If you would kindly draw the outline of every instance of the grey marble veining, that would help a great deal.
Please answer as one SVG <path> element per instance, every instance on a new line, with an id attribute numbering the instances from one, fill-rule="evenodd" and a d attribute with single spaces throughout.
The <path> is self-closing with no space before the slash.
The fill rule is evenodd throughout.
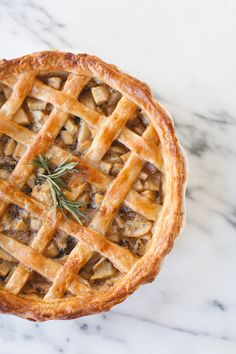
<path id="1" fill-rule="evenodd" d="M 20 1 L 11 1 L 3 0 L 0 2 L 1 10 L 1 18 L 2 26 L 7 27 L 9 31 L 9 35 L 12 37 L 29 37 L 33 41 L 39 43 L 48 49 L 56 49 L 58 46 L 71 47 L 71 43 L 63 35 L 65 24 L 55 20 L 54 17 L 45 7 L 41 6 L 41 2 L 35 2 L 30 0 Z"/>
<path id="2" fill-rule="evenodd" d="M 173 116 L 180 141 L 186 152 L 189 163 L 190 176 L 186 195 L 187 223 L 182 235 L 177 239 L 174 249 L 164 262 L 162 270 L 154 283 L 142 287 L 126 301 L 108 313 L 65 322 L 34 323 L 6 315 L 0 316 L 0 353 L 6 354 L 34 352 L 79 354 L 106 353 L 127 353 L 196 354 L 200 353 L 231 354 L 236 352 L 236 299 L 235 295 L 236 202 L 236 105 L 235 94 L 236 72 L 235 68 L 236 56 L 235 42 L 236 32 L 236 4 L 234 0 L 166 1 L 121 1 L 117 4 L 104 0 L 98 2 L 29 0 L 12 1 L 0 0 L 1 57 L 8 58 L 39 50 L 73 48 L 100 56 L 106 60 L 116 64 L 150 84 L 155 95 Z"/>

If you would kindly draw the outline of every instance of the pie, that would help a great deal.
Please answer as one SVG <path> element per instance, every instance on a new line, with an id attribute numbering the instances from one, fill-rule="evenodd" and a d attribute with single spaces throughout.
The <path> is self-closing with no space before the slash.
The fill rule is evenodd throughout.
<path id="1" fill-rule="evenodd" d="M 1 60 L 0 67 L 0 311 L 32 320 L 68 319 L 109 310 L 113 306 L 121 302 L 142 284 L 153 281 L 160 268 L 163 257 L 170 251 L 183 223 L 183 203 L 186 178 L 185 160 L 177 139 L 172 121 L 168 114 L 154 99 L 147 85 L 93 56 L 52 51 L 46 51 L 11 60 Z M 69 202 L 83 201 L 77 212 L 87 217 L 81 217 L 81 224 L 64 210 L 57 207 L 47 177 L 42 181 L 39 176 L 45 176 L 45 168 L 37 166 L 33 163 L 38 156 L 44 157 L 54 172 L 64 161 L 73 162 L 79 169 L 65 172 L 61 189 Z"/>

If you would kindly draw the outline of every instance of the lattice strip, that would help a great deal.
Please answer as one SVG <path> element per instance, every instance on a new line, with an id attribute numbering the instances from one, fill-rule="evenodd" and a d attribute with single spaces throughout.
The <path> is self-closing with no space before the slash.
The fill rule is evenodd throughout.
<path id="1" fill-rule="evenodd" d="M 53 109 L 53 110 L 48 119 L 37 135 L 25 128 L 9 120 L 9 118 L 4 116 L 0 121 L 0 130 L 17 141 L 30 146 L 19 162 L 9 179 L 14 182 L 20 189 L 25 184 L 33 170 L 35 168 L 31 163 L 34 158 L 40 153 L 42 153 L 47 150 L 50 145 L 55 139 L 62 126 L 64 125 L 68 117 L 66 113 Z M 88 81 L 88 78 L 70 75 L 65 85 L 65 90 L 77 96 L 84 86 Z M 7 205 L 0 201 L 0 216 L 2 215 L 7 206 Z"/>
<path id="2" fill-rule="evenodd" d="M 46 85 L 39 80 L 36 80 L 31 92 L 29 96 L 51 103 L 55 107 L 66 112 L 73 114 L 84 119 L 90 126 L 96 130 L 98 130 L 102 121 L 106 118 L 101 114 L 95 111 L 90 108 L 85 106 L 78 101 L 62 91 L 58 91 Z M 162 159 L 160 162 L 160 149 L 154 144 L 150 144 L 149 141 L 143 138 L 132 132 L 128 128 L 124 128 L 121 135 L 116 139 L 122 143 L 127 144 L 128 139 L 128 147 L 137 155 L 141 158 L 152 163 L 160 170 L 162 163 Z M 13 81 L 9 80 L 5 80 L 2 82 L 5 82 L 11 86 Z M 135 140 L 137 136 L 139 141 L 140 142 L 136 143 L 135 142 L 133 134 L 135 134 Z"/>
<path id="3" fill-rule="evenodd" d="M 77 161 L 79 164 L 82 176 L 90 183 L 96 186 L 105 191 L 110 182 L 111 182 L 112 178 L 104 174 L 100 171 L 93 167 L 77 156 L 72 156 L 70 161 Z M 29 130 L 19 125 L 12 121 L 9 121 L 3 117 L 3 119 L 0 119 L 0 130 L 6 134 L 10 136 L 15 140 L 23 144 L 31 144 L 35 138 L 35 134 Z M 141 214 L 150 219 L 154 220 L 158 211 L 159 207 L 155 204 L 146 198 L 146 205 L 150 204 L 150 214 L 147 207 L 145 213 L 142 214 L 142 210 L 138 210 L 138 205 L 142 202 L 143 198 L 139 194 L 133 193 L 132 198 L 127 195 L 127 199 L 129 200 L 129 205 L 133 210 L 137 211 Z M 53 163 L 58 164 L 71 155 L 71 154 L 56 146 L 52 146 L 47 152 L 47 156 L 51 158 Z M 156 212 L 154 216 L 153 211 L 156 207 Z"/>
<path id="4" fill-rule="evenodd" d="M 22 73 L 19 77 L 17 81 L 16 80 L 14 85 L 13 83 L 12 89 L 13 89 L 11 94 L 7 101 L 4 103 L 0 110 L 0 120 L 3 119 L 12 119 L 17 112 L 18 110 L 21 106 L 24 100 L 32 88 L 33 85 L 35 80 L 35 76 L 31 74 L 26 73 Z M 2 135 L 2 133 L 0 133 L 0 138 Z"/>
<path id="5" fill-rule="evenodd" d="M 158 148 L 159 139 L 153 126 L 149 125 L 151 127 L 149 136 L 147 140 L 144 136 L 140 136 L 128 129 L 124 128 L 118 140 L 122 143 L 137 155 L 141 159 L 145 161 L 146 160 L 150 162 L 160 170 L 162 170 L 163 161 L 162 158 L 161 150 L 162 149 Z M 147 160 L 147 156 L 149 156 L 148 158 Z"/>
<path id="6" fill-rule="evenodd" d="M 122 272 L 127 272 L 130 268 L 136 261 L 136 257 L 129 251 L 109 241 L 102 235 L 98 233 L 87 227 L 79 225 L 78 223 L 72 220 L 69 224 L 65 219 L 59 226 L 59 229 L 65 231 L 68 235 L 72 235 L 76 238 L 83 244 L 93 251 L 97 251 L 107 258 L 114 264 L 116 268 Z M 16 188 L 9 182 L 0 180 L 0 198 L 8 202 L 15 204 L 24 209 L 25 209 L 35 216 L 42 219 L 48 218 L 47 211 L 45 216 L 45 208 L 46 206 L 42 203 L 37 201 L 31 197 L 25 194 Z M 49 221 L 52 220 L 50 217 Z"/>
<path id="7" fill-rule="evenodd" d="M 143 166 L 143 162 L 137 158 L 136 154 L 132 153 L 117 177 L 110 185 L 99 209 L 98 212 L 90 224 L 90 227 L 102 234 L 105 234 L 119 207 L 127 195 L 132 185 L 139 174 Z M 63 266 L 59 272 L 57 277 L 47 295 L 47 298 L 55 298 L 55 296 L 62 296 L 66 290 L 65 282 L 63 285 L 63 278 L 66 279 L 68 278 L 73 279 L 72 272 L 73 271 L 72 266 L 77 258 L 82 258 L 80 247 L 78 244 L 74 249 L 73 254 L 71 253 Z M 92 256 L 92 252 L 87 252 L 83 261 L 80 262 L 74 270 L 74 277 L 78 272 L 81 266 Z M 148 127 L 143 134 L 146 139 L 152 134 L 152 128 Z"/>
<path id="8" fill-rule="evenodd" d="M 55 139 L 56 137 L 68 118 L 68 114 L 57 110 L 58 109 L 53 109 L 53 110 L 46 122 L 37 135 L 36 135 L 34 140 L 27 152 L 20 160 L 17 166 L 11 175 L 9 179 L 21 188 L 28 179 L 34 168 L 34 167 L 30 162 L 40 153 L 44 153 Z M 30 246 L 40 253 L 44 251 L 57 229 L 57 224 L 61 219 L 61 215 L 58 213 L 56 222 L 53 223 L 47 219 L 42 226 L 39 232 Z M 9 290 L 13 293 L 18 293 L 30 276 L 30 272 L 19 266 L 14 271 L 5 288 Z M 74 75 L 69 75 L 64 87 L 65 92 L 69 93 L 73 96 L 77 97 L 90 78 Z M 7 204 L 2 202 L 0 205 L 0 211 L 3 211 Z"/>
<path id="9" fill-rule="evenodd" d="M 126 197 L 132 185 L 142 170 L 143 164 L 142 160 L 138 159 L 136 155 L 132 153 L 121 171 L 118 175 L 116 179 L 111 183 L 103 200 L 101 204 L 98 212 L 95 216 L 90 226 L 99 232 L 99 233 L 104 234 L 106 231 L 111 221 L 114 217 L 117 209 Z M 149 126 L 145 131 L 143 135 L 147 139 L 152 133 L 152 127 Z"/>
<path id="10" fill-rule="evenodd" d="M 57 262 L 43 256 L 36 251 L 30 247 L 19 242 L 12 238 L 0 233 L 0 246 L 8 253 L 22 263 L 24 267 L 29 268 L 38 273 L 50 281 L 53 282 L 62 266 Z M 69 291 L 76 295 L 80 295 L 82 296 L 89 293 L 94 293 L 95 291 L 91 289 L 87 286 L 83 284 L 81 279 L 77 276 L 72 281 L 69 286 Z M 21 271 L 25 269 L 21 266 Z"/>
<path id="11" fill-rule="evenodd" d="M 61 220 L 61 215 L 57 212 L 57 218 L 54 222 L 53 214 L 50 219 L 45 220 L 42 226 L 37 234 L 33 240 L 31 244 L 32 249 L 34 249 L 38 254 L 43 253 L 57 229 L 57 225 L 59 220 Z M 19 264 L 15 269 L 7 283 L 5 289 L 10 291 L 11 293 L 18 294 L 28 280 L 31 274 L 31 271 L 24 268 Z M 50 212 L 53 213 L 53 211 Z"/>
<path id="12" fill-rule="evenodd" d="M 69 257 L 71 261 L 64 264 L 62 268 L 58 271 L 57 275 L 54 280 L 53 284 L 45 296 L 45 299 L 50 299 L 61 298 L 65 293 L 69 287 L 74 278 L 75 274 L 77 274 L 79 270 L 84 266 L 87 261 L 91 256 L 91 251 L 79 243 L 78 246 L 73 249 Z"/>
<path id="13" fill-rule="evenodd" d="M 142 215 L 148 219 L 153 220 L 157 219 L 156 218 L 157 214 L 161 208 L 161 205 L 159 205 L 155 202 L 145 197 L 144 197 L 134 190 L 130 190 L 125 200 L 125 205 L 126 205 L 134 211 Z"/>
<path id="14" fill-rule="evenodd" d="M 114 217 L 116 213 L 118 208 L 125 198 L 132 185 L 140 173 L 143 165 L 143 162 L 137 158 L 135 154 L 131 154 L 131 155 L 121 171 L 117 177 L 110 185 L 97 213 L 96 214 L 90 225 L 93 229 L 102 234 L 105 233 L 111 221 Z"/>
<path id="15" fill-rule="evenodd" d="M 53 236 L 57 230 L 63 218 L 62 214 L 59 212 L 57 212 L 56 219 L 54 221 L 53 210 L 49 210 L 46 218 L 45 218 L 41 227 L 37 234 L 32 241 L 31 246 L 35 251 L 39 253 L 43 253 Z M 28 280 L 30 276 L 31 272 L 23 268 L 19 265 L 14 271 L 12 275 L 6 285 L 5 288 L 14 294 L 18 294 Z M 77 199 L 83 190 L 83 185 L 77 185 L 75 181 L 71 181 L 73 182 L 68 184 L 69 189 L 74 188 L 66 193 L 68 198 L 70 194 L 74 194 L 72 199 Z"/>
<path id="16" fill-rule="evenodd" d="M 101 125 L 100 129 L 94 138 L 92 144 L 84 156 L 84 159 L 98 163 L 102 158 L 108 150 L 113 141 L 118 138 L 128 120 L 133 117 L 137 108 L 135 105 L 128 100 L 126 98 L 122 97 L 113 113 L 108 117 L 104 119 Z"/>
<path id="17" fill-rule="evenodd" d="M 31 73 L 32 74 L 26 73 L 22 73 L 18 78 L 14 85 L 12 87 L 12 92 L 10 96 L 6 102 L 5 102 L 1 108 L 0 112 L 0 116 L 4 115 L 6 117 L 11 120 L 15 114 L 22 105 L 22 104 L 24 100 L 31 90 L 33 85 L 35 81 L 35 76 Z"/>
<path id="18" fill-rule="evenodd" d="M 104 116 L 91 109 L 87 107 L 82 105 L 78 100 L 73 99 L 69 96 L 61 92 L 57 91 L 52 88 L 47 86 L 40 82 L 41 81 L 36 80 L 36 82 L 32 89 L 31 93 L 33 97 L 49 102 L 55 106 L 61 109 L 77 116 L 81 117 L 93 128 L 97 130 L 100 128 L 102 121 L 106 119 Z M 162 163 L 159 158 L 160 154 L 160 150 L 155 143 L 150 145 L 148 141 L 134 133 L 127 128 L 124 128 L 117 140 L 125 144 L 129 141 L 129 148 L 141 158 L 152 163 L 160 170 Z M 135 140 L 138 136 L 139 140 L 139 144 L 135 144 Z M 143 150 L 141 156 L 140 154 L 141 150 Z"/>

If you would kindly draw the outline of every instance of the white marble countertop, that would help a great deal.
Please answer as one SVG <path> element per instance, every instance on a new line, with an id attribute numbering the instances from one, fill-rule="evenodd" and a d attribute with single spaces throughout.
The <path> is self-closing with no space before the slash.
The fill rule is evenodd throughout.
<path id="1" fill-rule="evenodd" d="M 70 321 L 62 321 L 37 324 L 6 315 L 0 315 L 0 352 L 4 354 L 47 353 L 91 354 L 122 353 L 198 354 L 203 353 L 226 354 L 236 354 L 236 290 L 235 280 L 236 216 L 236 102 L 235 98 L 236 60 L 236 2 L 228 0 L 186 0 L 104 1 L 72 1 L 0 0 L 1 57 L 11 58 L 28 52 L 50 49 L 76 48 L 98 56 L 121 67 L 150 84 L 155 94 L 174 117 L 179 137 L 187 152 L 190 166 L 190 177 L 187 195 L 187 225 L 183 233 L 178 239 L 161 272 L 153 284 L 144 286 L 126 301 L 108 313 Z"/>

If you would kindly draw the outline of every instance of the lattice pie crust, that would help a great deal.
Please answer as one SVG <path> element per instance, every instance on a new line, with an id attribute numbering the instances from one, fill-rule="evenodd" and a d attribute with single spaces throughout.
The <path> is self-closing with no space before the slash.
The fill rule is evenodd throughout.
<path id="1" fill-rule="evenodd" d="M 170 250 L 182 224 L 183 216 L 183 194 L 186 175 L 184 160 L 177 140 L 172 122 L 165 110 L 154 100 L 147 85 L 121 72 L 117 68 L 89 55 L 54 52 L 41 52 L 13 60 L 0 62 L 0 312 L 10 313 L 33 320 L 64 319 L 105 311 L 122 301 L 140 285 L 153 280 L 159 270 L 161 260 Z M 52 199 L 49 186 L 38 179 L 39 169 L 31 163 L 39 154 L 48 157 L 53 168 L 70 156 L 70 161 L 78 162 L 79 172 L 69 172 L 64 179 L 68 186 L 65 193 L 69 200 L 84 200 L 83 212 L 88 216 L 89 221 L 82 219 L 82 225 L 72 219 L 68 222 L 58 209 L 55 219 L 52 209 Z"/>

